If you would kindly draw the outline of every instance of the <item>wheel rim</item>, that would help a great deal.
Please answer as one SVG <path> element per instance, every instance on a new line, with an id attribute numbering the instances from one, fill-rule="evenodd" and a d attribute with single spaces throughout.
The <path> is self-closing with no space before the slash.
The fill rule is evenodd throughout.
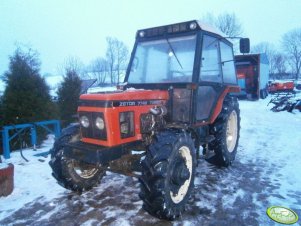
<path id="1" fill-rule="evenodd" d="M 182 167 L 184 172 L 185 170 L 189 172 L 189 177 L 185 181 L 179 188 L 177 192 L 173 193 L 175 192 L 170 191 L 170 196 L 173 202 L 177 204 L 183 200 L 187 193 L 190 185 L 192 174 L 192 157 L 190 151 L 190 149 L 186 146 L 184 146 L 179 149 L 179 153 L 181 157 L 184 161 L 185 162 L 184 167 L 182 163 Z"/>
<path id="2" fill-rule="evenodd" d="M 229 152 L 233 152 L 235 148 L 237 140 L 237 136 L 238 128 L 237 123 L 238 125 L 238 119 L 236 111 L 233 110 L 230 115 L 228 119 L 227 125 L 226 138 L 227 148 Z"/>
<path id="3" fill-rule="evenodd" d="M 88 179 L 92 177 L 97 173 L 99 169 L 92 166 L 88 164 L 77 162 L 79 161 L 73 160 L 72 159 L 72 164 L 74 172 L 80 177 L 86 179 Z"/>

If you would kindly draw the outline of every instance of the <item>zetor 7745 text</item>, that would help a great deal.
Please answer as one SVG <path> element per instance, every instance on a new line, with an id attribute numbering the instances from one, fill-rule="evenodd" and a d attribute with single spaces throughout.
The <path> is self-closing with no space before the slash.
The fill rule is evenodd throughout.
<path id="1" fill-rule="evenodd" d="M 68 189 L 80 192 L 90 189 L 99 183 L 107 170 L 138 177 L 141 185 L 139 195 L 143 202 L 143 208 L 155 217 L 172 220 L 181 215 L 193 189 L 197 158 L 202 158 L 221 166 L 229 166 L 234 161 L 238 145 L 240 126 L 240 113 L 237 98 L 231 94 L 239 91 L 233 58 L 233 48 L 231 43 L 223 36 L 213 29 L 196 21 L 187 22 L 145 29 L 137 31 L 135 43 L 122 88 L 113 92 L 103 92 L 92 94 L 84 94 L 80 96 L 78 111 L 79 123 L 63 129 L 61 137 L 57 139 L 51 152 L 51 159 L 50 163 L 53 173 L 59 184 Z M 240 39 L 240 50 L 244 53 L 249 52 L 249 39 Z"/>

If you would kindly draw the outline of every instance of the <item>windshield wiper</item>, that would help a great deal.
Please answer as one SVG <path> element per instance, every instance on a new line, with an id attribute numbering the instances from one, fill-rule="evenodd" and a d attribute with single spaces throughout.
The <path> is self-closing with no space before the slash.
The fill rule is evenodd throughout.
<path id="1" fill-rule="evenodd" d="M 168 39 L 167 37 L 166 40 L 169 46 L 177 61 L 181 68 L 182 70 L 183 68 L 174 50 L 171 44 Z"/>

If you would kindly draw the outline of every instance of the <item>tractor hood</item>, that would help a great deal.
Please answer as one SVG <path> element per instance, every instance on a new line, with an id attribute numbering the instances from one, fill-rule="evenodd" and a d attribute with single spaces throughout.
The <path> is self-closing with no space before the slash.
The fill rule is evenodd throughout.
<path id="1" fill-rule="evenodd" d="M 108 92 L 93 94 L 84 94 L 80 96 L 80 106 L 85 106 L 106 107 L 130 106 L 156 105 L 160 104 L 164 101 L 168 100 L 168 91 L 152 90 L 133 90 L 129 90 L 123 91 Z"/>
<path id="2" fill-rule="evenodd" d="M 125 143 L 137 141 L 142 139 L 142 132 L 143 128 L 148 128 L 152 126 L 152 122 L 150 119 L 150 123 L 145 119 L 148 123 L 141 124 L 143 119 L 146 118 L 152 108 L 159 106 L 165 105 L 168 99 L 168 91 L 152 90 L 141 90 L 129 89 L 131 90 L 122 91 L 108 92 L 93 94 L 87 94 L 81 95 L 78 108 L 78 112 L 81 129 L 82 141 L 88 143 L 108 147 L 117 146 Z M 140 125 L 145 125 L 141 129 Z"/>

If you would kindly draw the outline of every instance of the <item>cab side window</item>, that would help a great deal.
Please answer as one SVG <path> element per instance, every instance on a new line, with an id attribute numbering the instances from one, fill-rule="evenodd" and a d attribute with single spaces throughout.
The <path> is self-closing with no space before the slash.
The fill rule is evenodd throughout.
<path id="1" fill-rule="evenodd" d="M 201 82 L 202 81 L 215 82 L 221 82 L 222 80 L 220 64 L 219 55 L 219 43 L 218 39 L 205 35 L 203 36 L 202 51 L 201 64 L 200 77 Z"/>
<path id="2" fill-rule="evenodd" d="M 223 79 L 224 83 L 227 83 L 236 84 L 236 75 L 234 63 L 233 56 L 232 48 L 228 45 L 223 42 L 220 42 L 221 60 L 222 69 L 223 75 Z"/>

